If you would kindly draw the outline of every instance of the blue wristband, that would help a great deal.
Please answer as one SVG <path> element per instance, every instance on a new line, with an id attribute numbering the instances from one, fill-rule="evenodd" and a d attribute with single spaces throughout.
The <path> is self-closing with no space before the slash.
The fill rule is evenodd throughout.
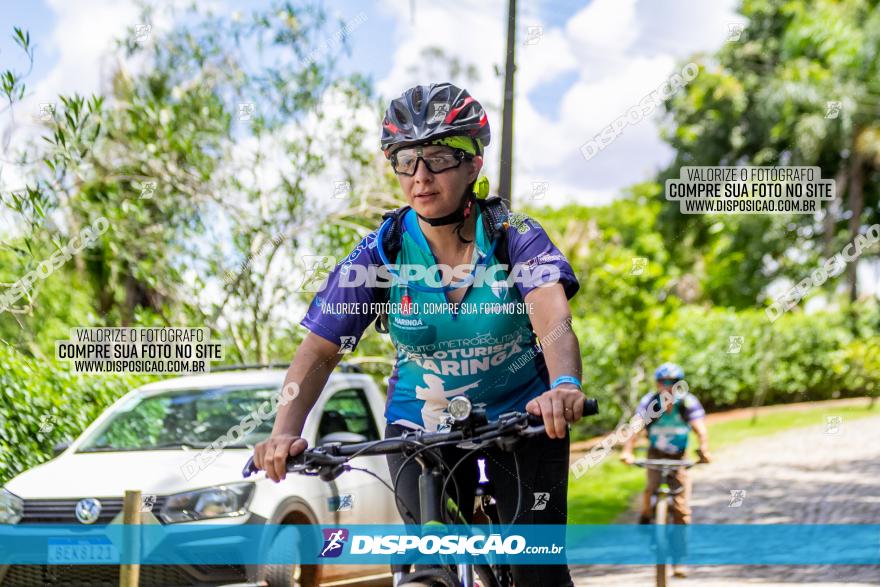
<path id="1" fill-rule="evenodd" d="M 564 383 L 570 383 L 576 385 L 581 390 L 581 381 L 577 378 L 573 376 L 569 375 L 564 375 L 556 378 L 551 384 L 551 389 L 555 388 Z"/>

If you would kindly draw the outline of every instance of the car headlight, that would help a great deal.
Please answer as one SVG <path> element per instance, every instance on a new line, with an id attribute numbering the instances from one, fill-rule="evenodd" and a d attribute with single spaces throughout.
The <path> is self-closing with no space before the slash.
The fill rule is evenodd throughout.
<path id="1" fill-rule="evenodd" d="M 23 513 L 23 500 L 10 492 L 4 488 L 0 488 L 0 524 L 16 524 L 22 519 Z"/>
<path id="2" fill-rule="evenodd" d="M 158 516 L 166 523 L 188 522 L 221 517 L 233 517 L 245 515 L 254 489 L 254 483 L 239 483 L 219 486 L 182 493 L 169 496 L 161 510 Z"/>

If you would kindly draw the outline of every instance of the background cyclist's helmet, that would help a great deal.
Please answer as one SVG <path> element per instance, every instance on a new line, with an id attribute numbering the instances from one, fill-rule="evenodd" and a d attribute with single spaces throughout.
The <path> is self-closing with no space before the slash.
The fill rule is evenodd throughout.
<path id="1" fill-rule="evenodd" d="M 437 139 L 454 136 L 468 136 L 475 141 L 477 155 L 482 153 L 482 148 L 490 143 L 490 128 L 485 110 L 468 92 L 449 83 L 436 83 L 429 85 L 419 85 L 405 91 L 402 95 L 391 102 L 385 114 L 381 139 L 381 147 L 386 157 L 390 157 L 392 152 L 402 147 L 428 143 Z"/>
<path id="2" fill-rule="evenodd" d="M 684 379 L 684 371 L 678 364 L 667 362 L 659 366 L 655 371 L 655 380 L 668 379 L 679 381 Z"/>

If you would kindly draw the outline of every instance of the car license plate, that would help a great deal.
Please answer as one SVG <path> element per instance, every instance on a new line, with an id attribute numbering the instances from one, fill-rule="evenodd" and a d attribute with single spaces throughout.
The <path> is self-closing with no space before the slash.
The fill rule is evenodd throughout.
<path id="1" fill-rule="evenodd" d="M 108 538 L 101 537 L 97 538 L 66 538 L 48 539 L 48 564 L 77 564 L 84 563 L 95 564 L 119 562 L 119 554 L 117 549 Z"/>

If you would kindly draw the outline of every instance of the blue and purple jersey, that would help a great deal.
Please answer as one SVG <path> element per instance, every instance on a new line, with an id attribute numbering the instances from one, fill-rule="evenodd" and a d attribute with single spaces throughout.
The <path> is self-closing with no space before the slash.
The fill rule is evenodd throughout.
<path id="1" fill-rule="evenodd" d="M 511 213 L 507 241 L 512 272 L 502 270 L 494 253 L 487 261 L 485 274 L 468 287 L 459 305 L 452 310 L 446 293 L 417 291 L 397 283 L 390 288 L 388 300 L 392 308 L 409 308 L 389 314 L 388 330 L 396 350 L 396 363 L 389 381 L 385 416 L 388 422 L 418 429 L 437 430 L 450 399 L 464 394 L 475 403 L 484 403 L 489 419 L 511 410 L 523 411 L 527 402 L 550 388 L 545 360 L 536 342 L 524 299 L 531 290 L 548 283 L 561 283 L 569 300 L 580 287 L 568 261 L 537 222 L 521 214 Z M 379 298 L 375 285 L 349 287 L 353 275 L 375 273 L 382 264 L 376 249 L 378 230 L 366 236 L 351 253 L 330 272 L 324 288 L 315 296 L 301 325 L 329 341 L 352 348 L 376 317 L 376 312 L 333 312 L 334 307 L 368 307 Z M 395 264 L 434 268 L 436 262 L 412 209 L 404 215 L 402 242 Z M 473 265 L 491 249 L 480 215 L 479 207 L 474 208 L 478 215 Z M 400 304 L 406 294 L 410 305 Z"/>

